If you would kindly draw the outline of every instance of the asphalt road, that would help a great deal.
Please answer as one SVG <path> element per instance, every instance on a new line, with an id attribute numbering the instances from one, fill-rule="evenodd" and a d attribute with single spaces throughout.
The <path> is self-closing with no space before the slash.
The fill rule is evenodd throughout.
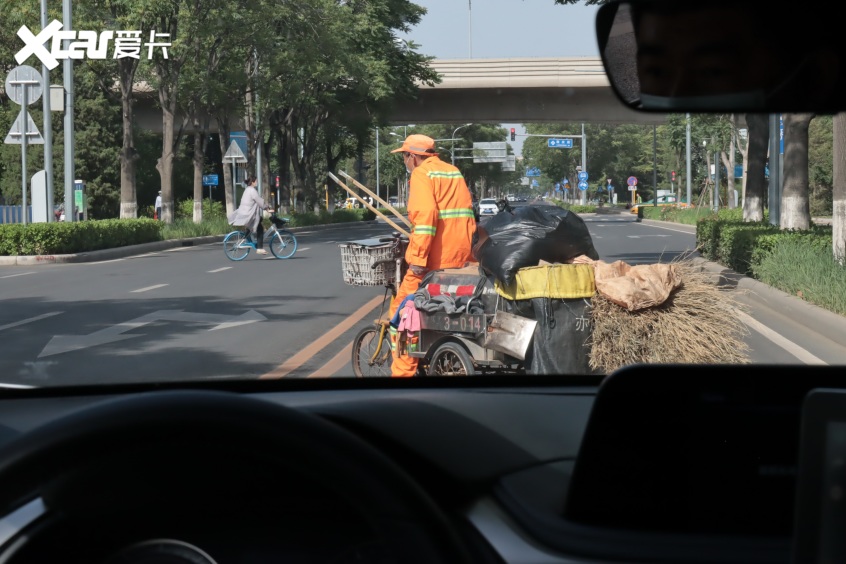
<path id="1" fill-rule="evenodd" d="M 219 243 L 179 248 L 103 262 L 0 267 L 0 384 L 26 386 L 187 380 L 213 378 L 279 378 L 351 375 L 350 342 L 357 331 L 377 316 L 384 288 L 348 286 L 342 282 L 339 243 L 384 235 L 392 229 L 384 224 L 298 232 L 299 251 L 288 261 L 252 255 L 240 263 L 227 260 Z M 819 362 L 842 363 L 846 350 L 833 336 L 807 329 L 768 296 L 745 295 L 741 298 L 749 305 L 752 319 L 747 341 L 753 362 L 798 364 Z M 631 264 L 665 262 L 692 252 L 696 240 L 690 227 L 639 223 L 632 214 L 584 216 L 602 260 L 623 260 Z"/>

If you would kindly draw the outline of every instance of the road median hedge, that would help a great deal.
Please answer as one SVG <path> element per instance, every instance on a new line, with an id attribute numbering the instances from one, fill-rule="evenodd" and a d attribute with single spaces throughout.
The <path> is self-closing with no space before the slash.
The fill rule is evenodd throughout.
<path id="1" fill-rule="evenodd" d="M 0 256 L 39 255 L 72 254 L 158 241 L 162 240 L 163 222 L 147 218 L 138 219 L 117 219 L 93 220 L 78 222 L 37 223 L 25 225 L 17 224 L 8 224 L 0 225 Z"/>

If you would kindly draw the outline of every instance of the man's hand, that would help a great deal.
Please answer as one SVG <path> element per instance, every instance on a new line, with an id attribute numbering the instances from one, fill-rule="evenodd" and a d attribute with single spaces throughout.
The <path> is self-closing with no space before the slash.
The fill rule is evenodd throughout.
<path id="1" fill-rule="evenodd" d="M 428 270 L 426 267 L 414 265 L 410 265 L 410 269 L 415 275 L 420 276 L 421 276 L 427 272 Z"/>

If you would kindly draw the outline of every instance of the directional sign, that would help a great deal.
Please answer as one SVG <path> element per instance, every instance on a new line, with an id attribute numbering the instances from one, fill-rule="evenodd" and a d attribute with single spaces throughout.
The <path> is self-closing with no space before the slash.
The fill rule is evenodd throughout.
<path id="1" fill-rule="evenodd" d="M 507 142 L 473 142 L 473 163 L 504 163 L 507 159 Z"/>
<path id="2" fill-rule="evenodd" d="M 578 184 L 578 188 L 583 191 L 587 190 L 588 188 L 588 183 L 585 181 L 580 181 Z"/>
<path id="3" fill-rule="evenodd" d="M 549 138 L 548 141 L 548 148 L 573 148 L 573 140 L 570 138 L 564 138 L 560 139 L 556 138 Z"/>
<path id="4" fill-rule="evenodd" d="M 217 186 L 219 183 L 219 176 L 215 174 L 213 175 L 203 175 L 202 180 L 202 185 Z"/>
<path id="5" fill-rule="evenodd" d="M 539 185 L 538 180 L 534 179 L 531 182 L 531 186 L 536 187 L 540 186 Z"/>
<path id="6" fill-rule="evenodd" d="M 24 105 L 24 91 L 26 90 L 26 98 L 27 105 L 34 103 L 42 96 L 42 88 L 41 84 L 42 78 L 41 74 L 34 68 L 26 65 L 21 65 L 11 70 L 8 75 L 5 82 L 5 91 L 11 100 L 17 104 Z"/>
<path id="7" fill-rule="evenodd" d="M 539 168 L 534 167 L 532 168 L 528 168 L 526 171 L 526 177 L 539 177 L 541 176 L 541 172 Z"/>
<path id="8" fill-rule="evenodd" d="M 44 144 L 44 139 L 26 108 L 22 108 L 16 120 L 12 126 L 4 141 L 7 144 L 21 144 L 25 133 L 27 137 L 27 144 Z M 26 128 L 23 127 L 26 122 Z"/>
<path id="9" fill-rule="evenodd" d="M 630 176 L 627 180 L 628 187 L 629 186 L 636 186 L 637 184 L 637 178 L 633 176 Z"/>
<path id="10" fill-rule="evenodd" d="M 587 171 L 580 171 L 578 174 L 578 179 L 581 181 L 587 181 L 588 179 L 588 175 Z"/>
<path id="11" fill-rule="evenodd" d="M 38 356 L 40 358 L 87 348 L 95 346 L 142 336 L 138 334 L 123 334 L 129 331 L 159 321 L 173 321 L 191 323 L 203 323 L 216 325 L 208 331 L 233 327 L 266 320 L 263 315 L 251 309 L 242 315 L 232 315 L 188 312 L 180 310 L 159 310 L 134 319 L 105 328 L 86 335 L 55 335 L 47 344 Z"/>

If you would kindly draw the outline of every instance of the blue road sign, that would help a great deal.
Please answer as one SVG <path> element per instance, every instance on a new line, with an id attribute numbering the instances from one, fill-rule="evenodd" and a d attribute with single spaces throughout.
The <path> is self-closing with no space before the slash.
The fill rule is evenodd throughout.
<path id="1" fill-rule="evenodd" d="M 784 154 L 784 131 L 783 116 L 779 115 L 780 138 L 780 154 Z"/>
<path id="2" fill-rule="evenodd" d="M 637 184 L 637 178 L 633 176 L 630 176 L 627 180 L 628 187 L 629 186 L 636 186 Z"/>
<path id="3" fill-rule="evenodd" d="M 539 168 L 535 167 L 531 168 L 527 168 L 526 173 L 526 177 L 539 177 L 541 176 L 541 172 Z"/>
<path id="4" fill-rule="evenodd" d="M 578 185 L 578 188 L 583 191 L 587 190 L 588 187 L 588 183 L 585 181 L 580 181 Z"/>
<path id="5" fill-rule="evenodd" d="M 570 138 L 565 138 L 561 139 L 555 138 L 548 138 L 548 148 L 573 148 L 573 140 Z"/>
<path id="6" fill-rule="evenodd" d="M 219 183 L 219 179 L 218 175 L 214 174 L 215 175 L 203 175 L 202 180 L 202 184 L 205 185 L 217 186 Z"/>
<path id="7" fill-rule="evenodd" d="M 588 179 L 588 175 L 587 171 L 580 171 L 578 174 L 578 179 L 581 181 L 587 181 Z"/>
<path id="8" fill-rule="evenodd" d="M 531 185 L 534 187 L 538 187 L 539 185 L 538 180 L 533 179 Z"/>
<path id="9" fill-rule="evenodd" d="M 561 181 L 561 184 L 565 185 L 569 185 L 569 179 L 565 178 L 564 177 Z"/>
<path id="10" fill-rule="evenodd" d="M 560 183 L 555 183 L 555 191 L 560 191 L 560 187 L 561 187 Z"/>

